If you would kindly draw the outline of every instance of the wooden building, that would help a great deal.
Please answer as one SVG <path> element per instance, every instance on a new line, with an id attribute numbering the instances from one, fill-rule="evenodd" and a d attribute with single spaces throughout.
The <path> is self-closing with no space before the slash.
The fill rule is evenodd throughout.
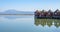
<path id="1" fill-rule="evenodd" d="M 35 11 L 35 17 L 38 18 L 60 18 L 60 10 L 58 8 L 56 11 L 52 12 L 52 10 L 45 11 L 45 10 L 40 11 L 38 10 Z"/>

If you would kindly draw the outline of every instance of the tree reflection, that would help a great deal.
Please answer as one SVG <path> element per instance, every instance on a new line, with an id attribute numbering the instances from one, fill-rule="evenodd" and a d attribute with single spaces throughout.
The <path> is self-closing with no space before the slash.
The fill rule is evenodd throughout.
<path id="1" fill-rule="evenodd" d="M 44 27 L 46 25 L 50 27 L 53 25 L 56 27 L 59 27 L 60 25 L 60 20 L 58 19 L 41 19 L 35 18 L 35 23 L 33 23 L 37 26 L 39 26 L 40 25 Z"/>

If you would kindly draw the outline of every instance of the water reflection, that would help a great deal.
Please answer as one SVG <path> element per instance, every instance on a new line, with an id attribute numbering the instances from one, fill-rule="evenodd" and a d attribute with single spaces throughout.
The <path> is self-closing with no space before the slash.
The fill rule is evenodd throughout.
<path id="1" fill-rule="evenodd" d="M 31 27 L 32 29 L 32 24 L 35 24 L 33 23 L 34 19 L 33 21 L 33 16 L 24 15 L 23 17 L 23 15 L 17 16 L 18 15 L 14 16 L 16 15 L 13 15 L 9 16 L 0 16 L 0 32 L 27 32 L 32 31 Z"/>
<path id="2" fill-rule="evenodd" d="M 21 15 L 21 16 L 15 16 L 14 14 L 13 16 L 0 16 L 0 32 L 60 32 L 60 28 L 56 28 L 55 26 L 59 27 L 60 26 L 59 24 L 60 24 L 60 22 L 59 22 L 60 20 L 57 19 L 36 19 L 36 18 L 34 18 L 34 15 L 33 16 L 27 16 L 25 15 L 23 16 Z M 47 25 L 47 27 L 43 27 Z M 38 26 L 41 25 L 41 26 Z M 51 26 L 54 25 L 54 26 Z M 34 24 L 35 23 L 35 25 Z M 36 25 L 36 26 L 35 25 Z M 49 26 L 49 27 L 48 27 Z"/>
<path id="3" fill-rule="evenodd" d="M 30 18 L 34 15 L 0 15 L 0 17 L 7 18 L 8 19 L 12 19 L 23 18 Z"/>
<path id="4" fill-rule="evenodd" d="M 37 26 L 39 26 L 39 25 L 43 26 L 43 27 L 47 25 L 47 26 L 51 27 L 53 25 L 58 28 L 60 25 L 60 20 L 58 19 L 39 19 L 35 18 L 35 23 L 33 23 Z"/>

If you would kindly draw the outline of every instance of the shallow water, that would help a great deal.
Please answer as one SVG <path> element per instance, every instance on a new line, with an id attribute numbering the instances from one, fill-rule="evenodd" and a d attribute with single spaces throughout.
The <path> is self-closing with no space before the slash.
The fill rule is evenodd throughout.
<path id="1" fill-rule="evenodd" d="M 60 20 L 58 19 L 38 19 L 34 18 L 34 15 L 9 15 L 5 16 L 7 15 L 3 16 L 5 15 L 0 15 L 0 32 L 60 32 Z"/>

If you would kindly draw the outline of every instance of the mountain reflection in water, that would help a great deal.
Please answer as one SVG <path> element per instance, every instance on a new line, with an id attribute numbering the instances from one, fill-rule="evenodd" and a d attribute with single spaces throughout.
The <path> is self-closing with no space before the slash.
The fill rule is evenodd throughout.
<path id="1" fill-rule="evenodd" d="M 53 25 L 58 28 L 60 25 L 60 20 L 58 19 L 39 19 L 35 18 L 35 23 L 33 23 L 37 26 L 42 25 L 40 26 L 44 26 L 43 27 L 47 25 L 49 27 L 51 27 Z"/>

